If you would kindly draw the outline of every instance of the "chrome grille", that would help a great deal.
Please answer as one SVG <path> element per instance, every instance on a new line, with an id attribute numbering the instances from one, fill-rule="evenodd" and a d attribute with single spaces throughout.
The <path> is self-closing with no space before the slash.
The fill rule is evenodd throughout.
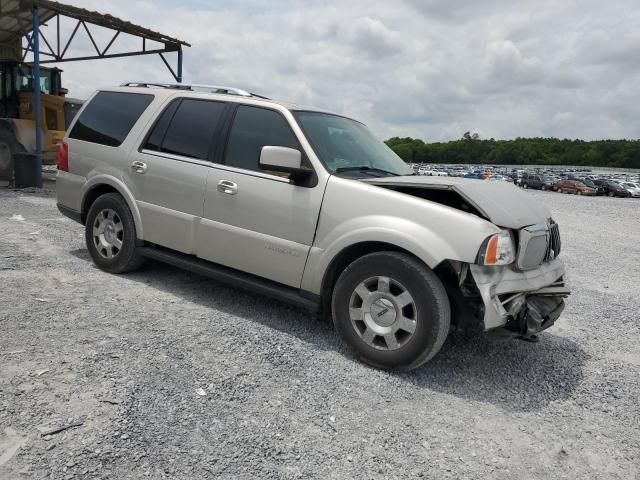
<path id="1" fill-rule="evenodd" d="M 547 251 L 545 255 L 545 261 L 549 261 L 554 259 L 558 257 L 561 249 L 561 241 L 559 229 L 558 224 L 551 220 L 549 227 L 548 242 L 547 247 Z"/>
<path id="2" fill-rule="evenodd" d="M 541 263 L 553 260 L 559 255 L 561 246 L 560 235 L 558 226 L 552 219 L 548 224 L 544 224 L 534 225 L 521 229 L 519 233 L 519 246 L 517 258 L 517 267 L 522 270 L 528 270 L 537 268 Z"/>

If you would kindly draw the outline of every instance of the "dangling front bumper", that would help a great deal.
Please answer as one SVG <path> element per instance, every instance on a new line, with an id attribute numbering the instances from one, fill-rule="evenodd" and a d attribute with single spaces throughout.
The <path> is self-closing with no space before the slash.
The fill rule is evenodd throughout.
<path id="1" fill-rule="evenodd" d="M 552 326 L 564 309 L 564 300 L 570 293 L 564 282 L 565 267 L 560 259 L 544 263 L 534 270 L 523 271 L 517 270 L 514 266 L 490 267 L 470 265 L 470 270 L 484 304 L 484 330 L 491 330 L 502 327 L 522 335 L 531 335 Z"/>

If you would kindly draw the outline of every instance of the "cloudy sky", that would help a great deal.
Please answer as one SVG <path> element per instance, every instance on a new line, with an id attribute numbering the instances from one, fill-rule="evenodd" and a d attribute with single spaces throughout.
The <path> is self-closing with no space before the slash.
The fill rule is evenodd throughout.
<path id="1" fill-rule="evenodd" d="M 436 141 L 460 138 L 467 129 L 479 133 L 482 138 L 507 138 L 538 136 L 591 139 L 608 138 L 640 138 L 640 3 L 636 0 L 411 0 L 380 1 L 364 0 L 253 0 L 225 2 L 201 0 L 168 1 L 104 0 L 65 0 L 76 5 L 114 15 L 179 38 L 193 44 L 184 54 L 184 81 L 239 86 L 264 95 L 348 114 L 369 124 L 380 137 L 411 136 Z M 170 76 L 158 56 L 61 64 L 71 96 L 84 98 L 95 88 L 128 80 L 170 80 Z M 76 54 L 91 47 L 86 38 L 75 49 Z M 99 40 L 106 44 L 108 35 L 98 34 Z M 122 39 L 119 49 L 127 48 L 127 39 Z"/>

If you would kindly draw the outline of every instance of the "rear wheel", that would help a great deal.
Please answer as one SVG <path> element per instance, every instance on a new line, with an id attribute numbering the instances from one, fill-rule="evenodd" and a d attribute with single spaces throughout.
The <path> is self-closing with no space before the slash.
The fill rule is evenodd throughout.
<path id="1" fill-rule="evenodd" d="M 99 196 L 91 206 L 87 215 L 85 227 L 85 237 L 88 250 L 93 260 L 100 269 L 112 273 L 122 273 L 138 269 L 143 262 L 143 258 L 138 251 L 136 244 L 136 233 L 134 220 L 130 210 L 122 196 L 116 193 L 109 193 Z"/>
<path id="2" fill-rule="evenodd" d="M 608 194 L 609 197 L 614 197 L 614 195 L 615 195 L 613 191 L 610 191 Z"/>
<path id="3" fill-rule="evenodd" d="M 423 364 L 433 357 L 441 348 L 449 331 L 450 323 L 450 307 L 445 289 L 438 277 L 420 261 L 407 254 L 396 252 L 376 252 L 359 258 L 346 268 L 339 278 L 334 288 L 332 302 L 333 323 L 341 337 L 360 359 L 376 367 L 397 370 L 410 370 Z"/>

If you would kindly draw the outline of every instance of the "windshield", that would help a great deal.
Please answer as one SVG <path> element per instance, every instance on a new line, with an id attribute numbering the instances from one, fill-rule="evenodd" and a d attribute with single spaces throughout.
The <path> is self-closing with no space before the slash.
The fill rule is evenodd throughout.
<path id="1" fill-rule="evenodd" d="M 375 176 L 415 175 L 414 171 L 386 145 L 375 137 L 365 125 L 347 118 L 334 115 L 316 112 L 297 111 L 292 113 L 308 139 L 316 154 L 323 163 L 330 173 L 359 178 Z"/>
<path id="2" fill-rule="evenodd" d="M 32 91 L 33 89 L 34 76 L 32 67 L 24 67 L 20 66 L 17 72 L 18 77 L 17 84 L 17 88 L 21 91 Z M 53 70 L 40 68 L 40 86 L 42 94 L 52 94 L 52 77 L 55 73 Z"/>

